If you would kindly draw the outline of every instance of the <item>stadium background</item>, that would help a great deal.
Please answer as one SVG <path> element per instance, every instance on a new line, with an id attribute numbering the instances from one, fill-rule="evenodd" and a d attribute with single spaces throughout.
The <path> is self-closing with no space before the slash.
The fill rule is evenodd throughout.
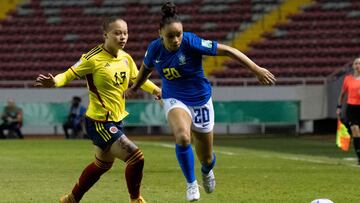
<path id="1" fill-rule="evenodd" d="M 265 132 L 272 127 L 277 132 L 289 132 L 311 133 L 332 132 L 335 127 L 335 111 L 336 101 L 343 74 L 349 71 L 349 65 L 359 52 L 359 31 L 360 5 L 358 1 L 352 0 L 343 1 L 337 0 L 238 0 L 217 1 L 203 0 L 182 0 L 175 1 L 181 14 L 185 31 L 192 31 L 204 38 L 218 40 L 223 43 L 229 44 L 240 49 L 258 64 L 267 68 L 275 74 L 278 80 L 276 85 L 271 87 L 261 87 L 247 70 L 232 61 L 219 57 L 204 58 L 205 70 L 214 87 L 214 101 L 219 102 L 219 106 L 226 106 L 227 102 L 232 102 L 236 111 L 229 109 L 217 110 L 217 133 L 254 133 Z M 163 1 L 153 1 L 83 0 L 79 1 L 57 0 L 1 0 L 0 15 L 0 82 L 1 108 L 8 98 L 13 98 L 24 109 L 25 119 L 23 130 L 25 134 L 54 134 L 54 126 L 59 126 L 66 110 L 60 111 L 55 108 L 65 108 L 73 95 L 84 96 L 83 104 L 87 104 L 86 95 L 86 86 L 84 80 L 74 81 L 69 87 L 56 90 L 38 89 L 32 87 L 34 79 L 38 73 L 59 73 L 74 64 L 82 54 L 94 46 L 102 42 L 100 25 L 104 17 L 115 15 L 123 17 L 129 23 L 129 40 L 125 50 L 140 64 L 148 43 L 157 36 L 160 7 Z M 164 120 L 158 113 L 157 123 L 148 123 L 151 119 L 132 119 L 131 126 L 145 126 L 145 132 L 151 132 L 151 125 L 165 126 L 159 133 L 167 131 Z M 152 102 L 148 95 L 140 94 L 135 102 L 146 100 Z M 247 112 L 243 102 L 248 102 L 257 112 Z M 134 107 L 138 118 L 143 110 Z M 160 84 L 158 76 L 154 73 L 152 79 Z M 289 111 L 293 114 L 280 116 Z M 152 111 L 157 111 L 156 107 L 151 106 Z"/>

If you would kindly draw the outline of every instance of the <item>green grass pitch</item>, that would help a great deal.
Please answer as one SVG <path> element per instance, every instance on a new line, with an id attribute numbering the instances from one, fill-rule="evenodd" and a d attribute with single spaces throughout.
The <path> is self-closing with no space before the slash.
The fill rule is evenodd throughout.
<path id="1" fill-rule="evenodd" d="M 343 152 L 336 148 L 333 140 L 296 137 L 280 137 L 266 138 L 238 138 L 216 139 L 214 149 L 217 154 L 217 164 L 214 170 L 218 186 L 213 194 L 207 194 L 200 188 L 201 195 L 200 202 L 211 203 L 307 203 L 316 198 L 328 198 L 337 203 L 349 203 L 360 202 L 359 188 L 360 178 L 359 174 L 360 169 L 353 160 L 347 160 L 348 157 L 354 157 L 353 151 Z M 0 145 L 0 203 L 44 203 L 57 202 L 60 196 L 70 191 L 85 166 L 93 160 L 94 156 L 92 143 L 88 140 L 1 140 Z M 180 203 L 185 202 L 185 182 L 175 157 L 173 143 L 168 141 L 148 141 L 132 137 L 145 154 L 144 176 L 142 186 L 142 194 L 148 203 Z M 128 203 L 128 196 L 124 178 L 124 163 L 116 161 L 112 169 L 101 178 L 90 191 L 85 194 L 82 203 Z M 198 180 L 201 185 L 200 166 L 196 161 L 196 171 Z"/>

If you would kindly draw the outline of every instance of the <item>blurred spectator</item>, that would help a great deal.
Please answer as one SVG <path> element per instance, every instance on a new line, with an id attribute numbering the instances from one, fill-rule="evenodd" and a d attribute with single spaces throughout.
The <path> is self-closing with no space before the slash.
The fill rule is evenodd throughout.
<path id="1" fill-rule="evenodd" d="M 82 137 L 84 136 L 84 132 L 82 127 L 86 110 L 86 108 L 85 107 L 81 105 L 81 98 L 77 96 L 74 96 L 72 100 L 71 108 L 70 109 L 69 114 L 66 121 L 63 125 L 63 129 L 65 133 L 65 137 L 68 139 L 71 138 Z M 71 134 L 69 134 L 68 130 L 71 130 Z"/>
<path id="2" fill-rule="evenodd" d="M 7 106 L 5 106 L 2 114 L 1 118 L 3 122 L 0 126 L 0 137 L 1 139 L 5 139 L 6 137 L 4 133 L 4 130 L 8 130 L 8 136 L 10 136 L 14 134 L 23 140 L 23 136 L 21 132 L 22 120 L 23 115 L 22 114 L 22 109 L 16 106 L 15 102 L 13 99 L 9 99 L 8 102 Z"/>

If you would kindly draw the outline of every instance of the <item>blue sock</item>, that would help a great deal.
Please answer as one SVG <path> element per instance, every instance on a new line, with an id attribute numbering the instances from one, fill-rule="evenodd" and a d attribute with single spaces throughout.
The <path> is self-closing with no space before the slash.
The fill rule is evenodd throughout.
<path id="1" fill-rule="evenodd" d="M 188 183 L 191 183 L 195 181 L 194 161 L 194 155 L 190 144 L 184 147 L 181 146 L 176 144 L 176 149 L 175 147 L 176 155 L 177 159 L 184 175 Z"/>
<path id="2" fill-rule="evenodd" d="M 209 164 L 211 165 L 206 165 L 202 164 L 202 168 L 201 169 L 202 173 L 207 174 L 211 171 L 209 170 L 212 170 L 215 165 L 216 161 L 216 156 L 214 152 L 213 154 L 213 159 L 211 163 Z"/>

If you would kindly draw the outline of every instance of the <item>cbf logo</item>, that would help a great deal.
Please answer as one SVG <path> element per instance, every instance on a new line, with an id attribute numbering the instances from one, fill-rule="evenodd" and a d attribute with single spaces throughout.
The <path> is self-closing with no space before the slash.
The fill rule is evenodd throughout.
<path id="1" fill-rule="evenodd" d="M 171 106 L 175 104 L 176 102 L 176 100 L 175 99 L 171 99 L 170 102 L 170 104 Z"/>
<path id="2" fill-rule="evenodd" d="M 186 63 L 186 59 L 184 55 L 182 54 L 180 55 L 179 56 L 179 65 L 185 65 Z"/>

